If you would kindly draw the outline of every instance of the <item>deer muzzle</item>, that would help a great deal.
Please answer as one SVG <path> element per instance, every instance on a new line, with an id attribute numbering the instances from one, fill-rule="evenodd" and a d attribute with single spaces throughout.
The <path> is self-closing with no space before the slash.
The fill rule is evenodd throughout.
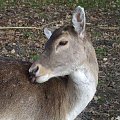
<path id="1" fill-rule="evenodd" d="M 30 79 L 30 81 L 34 83 L 35 82 L 42 83 L 48 81 L 49 78 L 51 78 L 51 72 L 52 74 L 51 70 L 46 68 L 39 64 L 34 64 L 30 67 L 29 72 L 31 81 Z"/>

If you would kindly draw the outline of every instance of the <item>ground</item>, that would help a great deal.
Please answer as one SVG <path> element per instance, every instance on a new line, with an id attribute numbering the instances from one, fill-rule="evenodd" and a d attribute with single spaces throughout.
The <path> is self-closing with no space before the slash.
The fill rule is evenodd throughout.
<path id="1" fill-rule="evenodd" d="M 101 6 L 94 7 L 90 6 L 90 7 L 85 4 L 85 8 L 87 20 L 86 29 L 89 34 L 91 34 L 91 39 L 95 48 L 99 65 L 99 83 L 97 88 L 97 92 L 94 98 L 87 108 L 83 112 L 76 120 L 116 120 L 120 120 L 120 0 L 109 2 L 108 0 L 107 6 Z M 5 57 L 5 56 L 17 59 L 20 59 L 24 61 L 33 61 L 39 58 L 39 54 L 41 53 L 44 48 L 44 43 L 46 42 L 46 38 L 43 34 L 43 28 L 45 27 L 56 28 L 62 25 L 70 24 L 71 16 L 75 5 L 77 4 L 72 5 L 67 3 L 65 4 L 54 4 L 50 3 L 47 5 L 38 6 L 34 3 L 28 4 L 21 3 L 12 4 L 7 1 L 4 5 L 1 0 L 0 17 L 0 56 Z M 12 28 L 2 28 L 5 27 L 37 27 L 37 29 L 24 28 L 18 28 L 14 29 Z"/>

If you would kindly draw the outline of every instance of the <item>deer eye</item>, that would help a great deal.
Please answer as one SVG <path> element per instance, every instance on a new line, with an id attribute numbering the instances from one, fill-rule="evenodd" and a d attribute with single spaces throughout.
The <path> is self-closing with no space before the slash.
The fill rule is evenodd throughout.
<path id="1" fill-rule="evenodd" d="M 57 53 L 58 52 L 62 50 L 67 48 L 68 42 L 69 41 L 60 41 L 57 45 L 55 49 Z"/>
<path id="2" fill-rule="evenodd" d="M 60 41 L 59 44 L 59 46 L 63 46 L 67 44 L 69 42 L 67 41 Z"/>

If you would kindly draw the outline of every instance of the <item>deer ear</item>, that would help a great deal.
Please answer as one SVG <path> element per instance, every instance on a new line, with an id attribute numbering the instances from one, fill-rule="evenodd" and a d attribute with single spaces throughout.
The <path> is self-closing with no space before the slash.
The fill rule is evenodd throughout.
<path id="1" fill-rule="evenodd" d="M 44 28 L 44 33 L 46 36 L 48 40 L 51 36 L 52 34 L 52 33 L 48 28 Z"/>
<path id="2" fill-rule="evenodd" d="M 85 27 L 86 21 L 85 15 L 84 8 L 83 8 L 79 6 L 75 9 L 75 10 L 73 14 L 73 16 L 72 20 L 73 26 L 76 32 L 77 32 L 79 36 L 83 38 L 84 36 Z"/>

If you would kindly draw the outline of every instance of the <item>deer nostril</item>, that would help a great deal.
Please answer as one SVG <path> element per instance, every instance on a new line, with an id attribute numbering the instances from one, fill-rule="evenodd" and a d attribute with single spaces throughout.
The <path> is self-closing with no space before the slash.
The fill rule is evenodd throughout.
<path id="1" fill-rule="evenodd" d="M 39 69 L 38 65 L 37 67 L 33 69 L 30 73 L 30 75 L 35 76 L 36 73 Z"/>

